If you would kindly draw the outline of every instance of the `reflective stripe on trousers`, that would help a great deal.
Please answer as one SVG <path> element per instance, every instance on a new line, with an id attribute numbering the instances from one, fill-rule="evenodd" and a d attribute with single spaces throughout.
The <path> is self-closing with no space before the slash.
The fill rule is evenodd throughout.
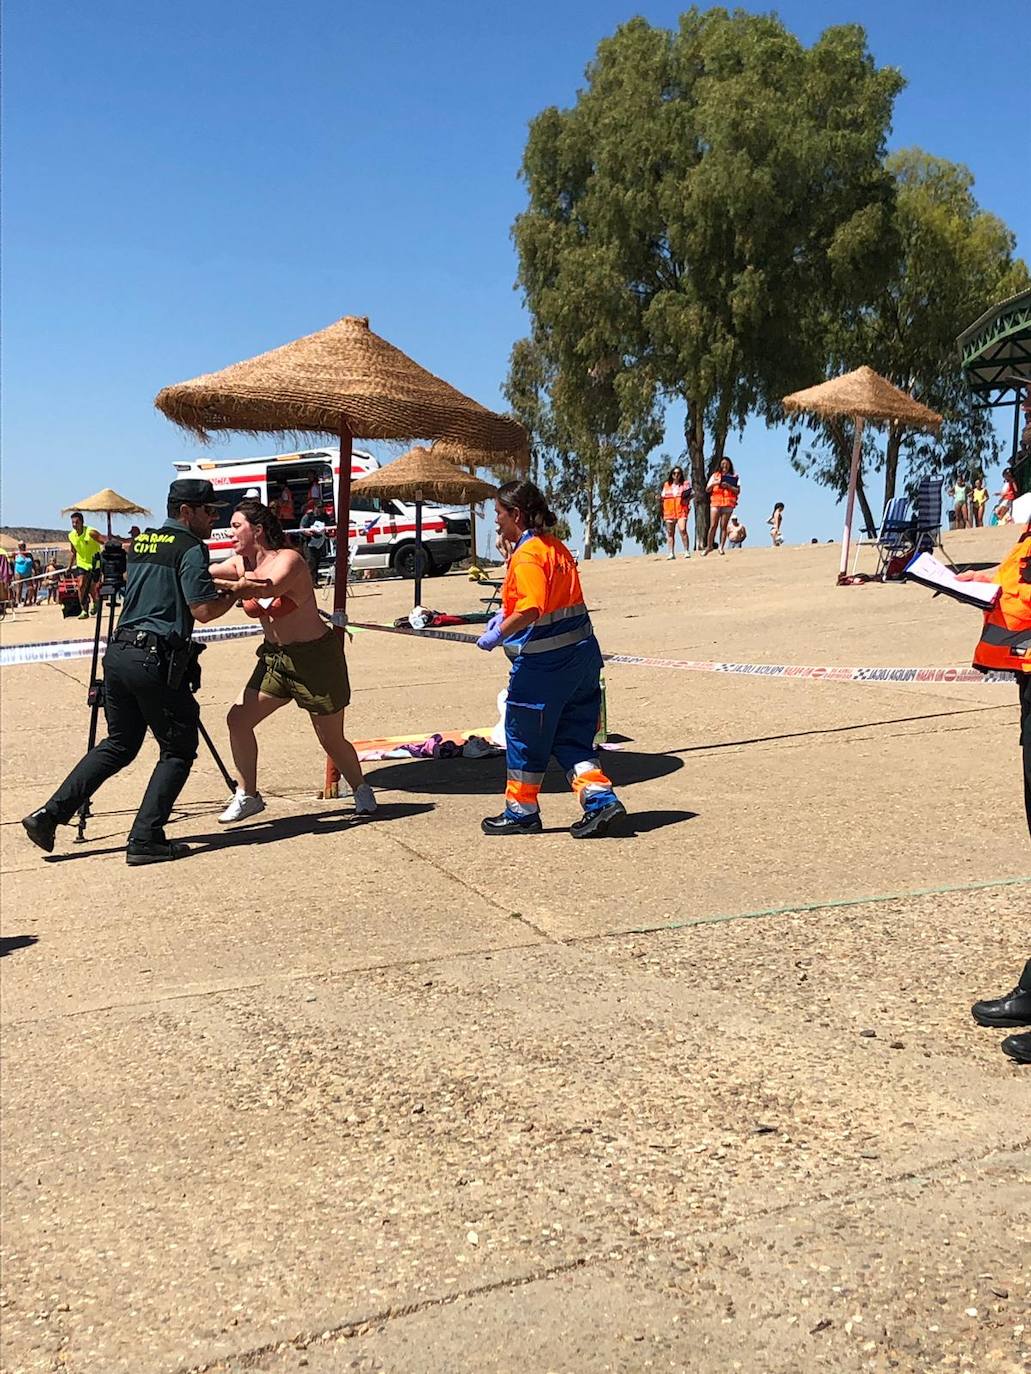
<path id="1" fill-rule="evenodd" d="M 612 782 L 601 769 L 599 759 L 597 757 L 576 764 L 567 775 L 568 781 L 578 799 L 584 804 L 589 797 L 603 792 L 608 793 L 614 792 Z"/>
<path id="2" fill-rule="evenodd" d="M 544 772 L 536 772 L 515 768 L 509 768 L 505 795 L 507 810 L 519 815 L 528 815 L 536 813 L 539 809 L 537 798 L 543 781 Z"/>

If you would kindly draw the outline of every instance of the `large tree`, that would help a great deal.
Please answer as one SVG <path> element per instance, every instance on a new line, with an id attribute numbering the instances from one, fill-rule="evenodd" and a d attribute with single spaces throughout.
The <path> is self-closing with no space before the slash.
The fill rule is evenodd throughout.
<path id="1" fill-rule="evenodd" d="M 773 16 L 691 8 L 673 33 L 635 18 L 601 43 L 573 107 L 546 110 L 532 122 L 522 167 L 530 204 L 514 225 L 521 285 L 533 319 L 533 344 L 565 387 L 565 400 L 554 406 L 566 429 L 579 430 L 598 376 L 609 380 L 617 415 L 609 434 L 645 427 L 668 400 L 679 399 L 685 406 L 685 443 L 696 493 L 704 493 L 707 449 L 717 459 L 731 427 L 819 373 L 825 355 L 822 323 L 834 302 L 871 297 L 890 258 L 892 179 L 883 168 L 884 141 L 901 76 L 875 66 L 859 26 L 832 27 L 808 50 Z M 698 503 L 700 523 L 708 519 L 705 496 Z M 579 418 L 566 427 L 567 404 Z"/>
<path id="2" fill-rule="evenodd" d="M 901 459 L 910 482 L 925 473 L 978 469 L 998 457 L 999 446 L 988 410 L 976 406 L 961 373 L 955 342 L 959 333 L 989 306 L 1029 285 L 1026 263 L 1014 257 L 1015 237 L 998 217 L 980 208 L 974 195 L 974 179 L 967 167 L 932 156 L 917 148 L 894 152 L 885 162 L 896 183 L 894 224 L 896 251 L 891 269 L 873 300 L 860 307 L 826 313 L 827 354 L 823 371 L 834 373 L 867 364 L 944 417 L 938 441 L 891 424 L 886 436 L 864 447 L 863 466 L 866 475 L 884 468 L 884 505 L 896 494 Z M 792 444 L 795 466 L 841 494 L 847 486 L 850 436 L 840 424 L 836 429 L 811 425 L 809 438 L 796 431 Z"/>
<path id="3" fill-rule="evenodd" d="M 513 349 L 505 392 L 514 413 L 531 434 L 535 472 L 551 502 L 563 511 L 576 511 L 583 525 L 584 559 L 590 559 L 595 548 L 617 554 L 625 538 L 634 539 L 649 551 L 657 547 L 656 520 L 648 519 L 641 495 L 654 489 L 655 477 L 648 457 L 662 438 L 662 426 L 656 414 L 620 404 L 620 377 L 597 367 L 585 374 L 577 366 L 565 372 L 540 337 L 519 340 Z"/>

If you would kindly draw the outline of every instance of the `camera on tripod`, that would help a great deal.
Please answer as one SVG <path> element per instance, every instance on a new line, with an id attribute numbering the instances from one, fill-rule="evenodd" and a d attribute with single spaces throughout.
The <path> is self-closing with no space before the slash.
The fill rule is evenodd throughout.
<path id="1" fill-rule="evenodd" d="M 125 586 L 127 563 L 127 555 L 123 544 L 117 540 L 109 540 L 101 552 L 94 557 L 94 572 L 99 572 L 101 576 L 99 592 L 100 596 L 114 601 Z"/>

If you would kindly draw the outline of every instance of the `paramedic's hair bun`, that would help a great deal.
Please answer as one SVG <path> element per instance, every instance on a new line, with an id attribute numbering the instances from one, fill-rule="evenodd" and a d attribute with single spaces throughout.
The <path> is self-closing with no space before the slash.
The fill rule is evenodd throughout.
<path id="1" fill-rule="evenodd" d="M 497 494 L 497 500 L 508 509 L 518 510 L 523 516 L 526 529 L 542 530 L 550 528 L 557 523 L 557 517 L 549 508 L 544 496 L 536 485 L 529 481 L 514 481 L 502 485 Z"/>

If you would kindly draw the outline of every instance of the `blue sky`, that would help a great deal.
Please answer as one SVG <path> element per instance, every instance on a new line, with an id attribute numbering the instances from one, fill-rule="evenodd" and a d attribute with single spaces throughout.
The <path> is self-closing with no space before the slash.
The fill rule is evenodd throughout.
<path id="1" fill-rule="evenodd" d="M 685 4 L 622 4 L 614 0 L 530 0 L 499 7 L 449 1 L 379 5 L 306 0 L 287 7 L 260 0 L 180 0 L 173 6 L 111 0 L 9 0 L 6 11 L 3 375 L 3 523 L 55 525 L 61 508 L 105 484 L 160 510 L 173 461 L 200 455 L 198 448 L 152 408 L 158 388 L 255 354 L 349 314 L 369 314 L 373 328 L 483 404 L 499 406 L 510 346 L 525 330 L 509 229 L 525 198 L 517 174 L 529 120 L 547 104 L 570 104 L 599 40 L 635 13 L 669 26 Z M 1026 48 L 1012 14 L 949 0 L 792 0 L 778 9 L 786 24 L 808 43 L 829 23 L 864 22 L 877 61 L 899 66 L 910 82 L 897 103 L 892 146 L 918 145 L 973 168 L 979 201 L 1009 223 L 1025 258 L 1031 251 L 1026 155 Z M 732 451 L 743 472 L 742 509 L 757 534 L 775 499 L 786 501 L 788 541 L 838 534 L 841 516 L 830 494 L 790 472 L 783 434 L 752 424 Z M 273 452 L 276 445 L 232 436 L 206 456 Z"/>

